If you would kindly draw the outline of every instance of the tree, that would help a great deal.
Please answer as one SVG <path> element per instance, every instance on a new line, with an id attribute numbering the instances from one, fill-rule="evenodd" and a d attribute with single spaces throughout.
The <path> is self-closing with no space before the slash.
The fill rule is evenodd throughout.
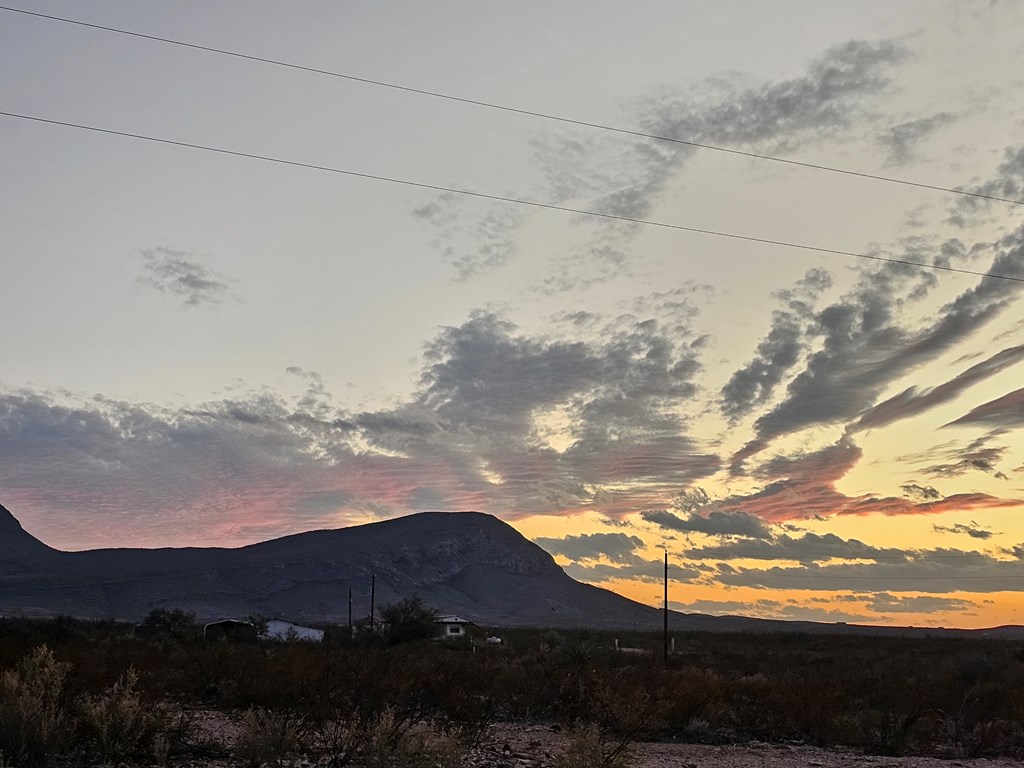
<path id="1" fill-rule="evenodd" d="M 436 637 L 439 633 L 439 626 L 436 622 L 438 614 L 436 610 L 429 608 L 419 596 L 414 595 L 394 603 L 384 605 L 377 611 L 383 628 L 383 634 L 387 642 L 395 644 Z"/>
<path id="2" fill-rule="evenodd" d="M 181 639 L 191 639 L 199 636 L 200 628 L 196 622 L 195 615 L 180 608 L 155 608 L 149 612 L 143 621 L 138 627 L 142 634 L 149 636 L 169 636 Z"/>

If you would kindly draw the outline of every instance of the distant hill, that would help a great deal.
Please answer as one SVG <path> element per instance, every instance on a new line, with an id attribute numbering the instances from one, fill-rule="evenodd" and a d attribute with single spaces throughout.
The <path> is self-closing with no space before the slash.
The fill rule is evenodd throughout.
<path id="1" fill-rule="evenodd" d="M 181 607 L 203 618 L 237 617 L 257 613 L 301 621 L 345 623 L 349 590 L 351 586 L 356 620 L 368 615 L 370 579 L 375 573 L 377 606 L 416 594 L 443 613 L 457 614 L 486 626 L 514 626 L 660 629 L 661 611 L 632 601 L 610 591 L 575 581 L 556 564 L 550 555 L 501 520 L 487 514 L 430 512 L 344 529 L 313 531 L 239 548 L 104 549 L 69 553 L 52 549 L 29 534 L 8 510 L 0 505 L 0 614 L 55 615 L 139 619 L 155 607 Z M 672 613 L 673 630 L 910 633 L 915 630 Z M 1005 627 L 983 632 L 1024 638 L 1024 627 Z"/>

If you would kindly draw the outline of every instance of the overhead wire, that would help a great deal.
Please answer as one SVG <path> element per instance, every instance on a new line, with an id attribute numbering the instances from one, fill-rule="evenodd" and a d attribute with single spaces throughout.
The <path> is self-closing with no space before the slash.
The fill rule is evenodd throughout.
<path id="1" fill-rule="evenodd" d="M 680 138 L 631 129 L 486 101 L 365 77 L 195 43 L 14 7 L 0 5 L 0 10 L 117 34 L 300 71 L 342 79 L 353 82 L 510 113 L 532 117 L 639 138 L 789 165 L 803 168 L 982 199 L 1016 205 L 1024 205 L 1024 201 L 979 192 L 904 179 L 747 151 Z"/>
<path id="2" fill-rule="evenodd" d="M 0 111 L 0 116 L 132 139 L 289 166 L 338 174 L 346 176 L 512 204 L 646 226 L 807 251 L 917 267 L 921 268 L 1024 283 L 1024 277 L 968 269 L 822 247 L 774 239 L 708 229 L 584 209 L 427 183 L 259 154 L 189 142 L 12 112 Z"/>

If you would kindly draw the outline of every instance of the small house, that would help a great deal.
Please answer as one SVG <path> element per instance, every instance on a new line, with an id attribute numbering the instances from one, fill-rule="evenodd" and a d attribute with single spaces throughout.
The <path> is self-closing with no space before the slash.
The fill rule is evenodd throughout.
<path id="1" fill-rule="evenodd" d="M 436 618 L 435 623 L 440 626 L 442 636 L 446 639 L 460 639 L 468 636 L 469 629 L 477 626 L 473 622 L 455 615 L 449 615 Z"/>
<path id="2" fill-rule="evenodd" d="M 283 640 L 299 640 L 317 642 L 323 641 L 324 634 L 323 630 L 301 626 L 281 619 L 269 619 L 266 623 L 265 635 L 268 639 Z"/>

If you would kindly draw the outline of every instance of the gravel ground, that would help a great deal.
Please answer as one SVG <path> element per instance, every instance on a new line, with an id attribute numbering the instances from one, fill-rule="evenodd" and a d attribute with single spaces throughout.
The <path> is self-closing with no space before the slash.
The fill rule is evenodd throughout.
<path id="1" fill-rule="evenodd" d="M 849 751 L 823 749 L 811 746 L 754 742 L 732 745 L 711 745 L 680 743 L 646 742 L 629 745 L 626 763 L 631 768 L 1012 768 L 1021 768 L 1022 762 L 1007 758 L 995 759 L 944 759 L 928 757 L 891 757 L 864 755 Z M 478 746 L 467 753 L 462 764 L 464 768 L 551 768 L 569 740 L 563 731 L 550 725 L 509 723 L 491 725 Z M 215 711 L 206 711 L 196 721 L 202 735 L 229 746 L 238 735 L 237 719 Z M 240 761 L 229 759 L 191 760 L 171 763 L 179 768 L 238 768 Z M 285 762 L 294 768 L 311 768 L 316 764 L 306 759 Z"/>
<path id="2" fill-rule="evenodd" d="M 1020 768 L 1021 762 L 1008 759 L 943 760 L 938 758 L 865 756 L 849 752 L 824 750 L 815 747 L 753 742 L 748 744 L 724 746 L 674 743 L 640 743 L 631 745 L 628 764 L 637 768 L 776 768 L 926 768 Z M 564 748 L 566 737 L 548 726 L 532 725 L 496 725 L 483 745 L 468 756 L 466 766 L 496 768 L 543 767 L 552 766 L 556 755 Z"/>

